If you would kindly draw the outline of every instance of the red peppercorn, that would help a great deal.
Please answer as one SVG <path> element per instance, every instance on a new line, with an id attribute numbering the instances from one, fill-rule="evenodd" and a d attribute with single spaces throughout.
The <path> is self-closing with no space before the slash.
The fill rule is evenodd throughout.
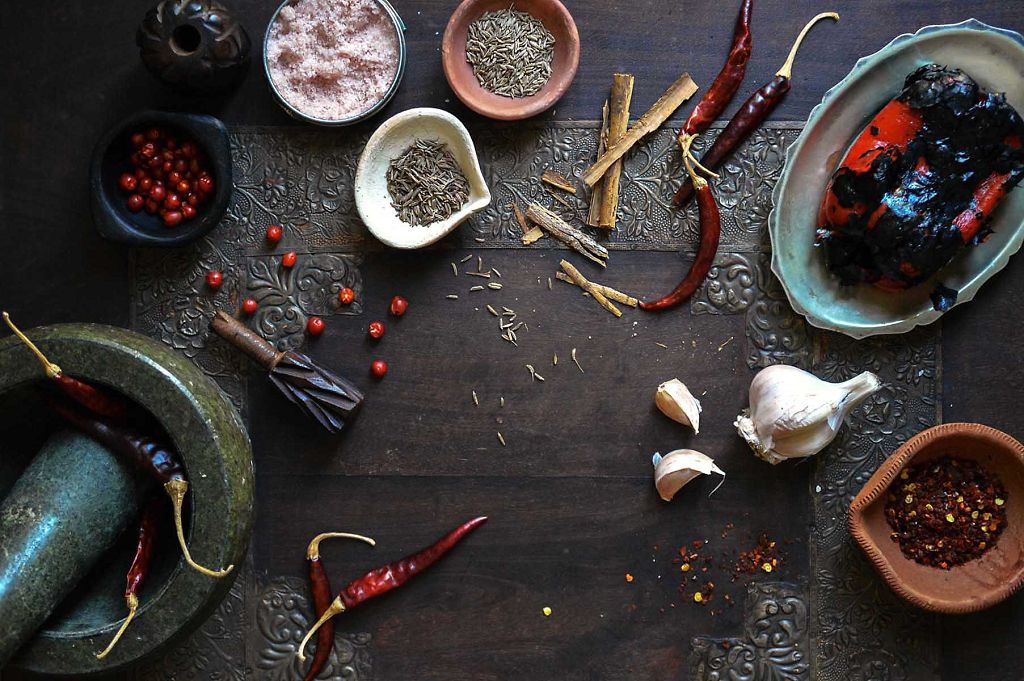
<path id="1" fill-rule="evenodd" d="M 168 183 L 172 185 L 177 185 L 183 178 L 182 174 L 175 170 L 171 169 L 167 177 Z"/>
<path id="2" fill-rule="evenodd" d="M 197 206 L 200 202 L 199 196 L 192 192 L 189 192 L 187 196 L 187 203 L 191 206 Z"/>
<path id="3" fill-rule="evenodd" d="M 266 238 L 269 243 L 274 244 L 278 243 L 281 239 L 283 235 L 283 229 L 278 225 L 272 224 L 268 226 L 266 233 Z"/>
<path id="4" fill-rule="evenodd" d="M 151 142 L 147 142 L 140 147 L 140 153 L 143 158 L 150 159 L 151 163 L 154 159 L 158 163 L 160 162 L 157 156 L 157 150 L 155 145 Z"/>
<path id="5" fill-rule="evenodd" d="M 180 224 L 184 216 L 180 211 L 172 210 L 162 212 L 162 218 L 165 226 L 172 227 Z"/>
<path id="6" fill-rule="evenodd" d="M 325 323 L 323 319 L 317 316 L 313 316 L 308 319 L 306 329 L 307 327 L 307 333 L 311 336 L 319 336 L 325 329 Z"/>
<path id="7" fill-rule="evenodd" d="M 349 305 L 354 301 L 355 297 L 355 292 L 350 287 L 345 287 L 340 290 L 338 296 L 340 303 L 344 305 Z"/>
<path id="8" fill-rule="evenodd" d="M 142 133 L 138 132 L 131 135 L 131 142 L 133 146 L 137 148 L 142 146 L 145 142 L 145 137 Z"/>
<path id="9" fill-rule="evenodd" d="M 171 161 L 162 161 L 161 168 L 164 173 L 168 173 L 172 172 L 173 165 Z"/>
<path id="10" fill-rule="evenodd" d="M 150 198 L 158 202 L 163 201 L 166 197 L 167 193 L 162 183 L 156 182 L 150 190 L 149 195 Z"/>
<path id="11" fill-rule="evenodd" d="M 191 186 L 189 182 L 185 180 L 180 180 L 176 185 L 176 189 L 178 193 L 182 195 L 187 196 L 191 189 Z"/>
<path id="12" fill-rule="evenodd" d="M 122 190 L 128 192 L 132 192 L 137 188 L 138 180 L 132 173 L 123 173 L 119 179 L 119 185 Z"/>
<path id="13" fill-rule="evenodd" d="M 212 270 L 206 274 L 206 284 L 213 289 L 219 289 L 223 282 L 223 276 L 221 272 L 216 270 Z"/>
<path id="14" fill-rule="evenodd" d="M 214 182 L 212 177 L 208 175 L 201 175 L 197 181 L 197 186 L 203 193 L 208 193 L 212 191 L 214 187 Z"/>
<path id="15" fill-rule="evenodd" d="M 175 210 L 181 207 L 181 200 L 179 196 L 174 193 L 169 193 L 166 197 L 163 203 L 164 208 L 171 210 Z"/>
<path id="16" fill-rule="evenodd" d="M 386 374 L 388 370 L 388 366 L 386 362 L 382 360 L 374 360 L 371 364 L 371 374 L 377 378 L 383 378 Z"/>
<path id="17" fill-rule="evenodd" d="M 139 179 L 138 186 L 139 191 L 146 193 L 152 188 L 153 184 L 153 180 L 148 175 Z"/>
<path id="18" fill-rule="evenodd" d="M 289 268 L 293 267 L 297 261 L 297 253 L 293 251 L 289 251 L 282 256 L 281 263 L 284 267 Z"/>
<path id="19" fill-rule="evenodd" d="M 128 197 L 127 204 L 130 211 L 137 212 L 144 208 L 145 200 L 140 194 L 134 193 Z"/>
<path id="20" fill-rule="evenodd" d="M 370 337 L 376 340 L 382 338 L 385 331 L 385 327 L 383 323 L 379 321 L 373 321 L 368 326 L 368 333 Z"/>
<path id="21" fill-rule="evenodd" d="M 194 218 L 196 216 L 197 212 L 195 207 L 191 205 L 186 203 L 181 206 L 181 212 L 184 219 L 187 220 Z"/>
<path id="22" fill-rule="evenodd" d="M 255 313 L 258 309 L 258 305 L 257 301 L 251 298 L 246 298 L 242 303 L 242 308 L 245 313 L 250 315 Z"/>
<path id="23" fill-rule="evenodd" d="M 152 199 L 148 199 L 145 203 L 145 209 L 147 213 L 152 214 L 156 214 L 159 208 L 158 202 Z"/>
<path id="24" fill-rule="evenodd" d="M 402 316 L 406 311 L 408 307 L 408 301 L 404 298 L 400 296 L 394 296 L 391 301 L 389 308 L 390 314 L 396 317 Z"/>

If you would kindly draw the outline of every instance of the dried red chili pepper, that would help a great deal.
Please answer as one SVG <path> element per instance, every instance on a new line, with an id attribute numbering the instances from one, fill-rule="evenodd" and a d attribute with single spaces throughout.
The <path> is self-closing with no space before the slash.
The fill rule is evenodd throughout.
<path id="1" fill-rule="evenodd" d="M 301 661 L 305 660 L 304 649 L 310 638 L 327 622 L 336 615 L 354 607 L 368 600 L 401 586 L 411 578 L 429 567 L 449 551 L 470 532 L 488 520 L 486 516 L 473 519 L 459 526 L 432 545 L 414 554 L 375 569 L 353 581 L 341 591 L 302 640 L 297 653 Z"/>
<path id="2" fill-rule="evenodd" d="M 47 377 L 53 380 L 65 395 L 98 416 L 120 423 L 127 421 L 128 406 L 126 402 L 90 384 L 67 375 L 59 366 L 50 361 L 39 349 L 11 320 L 9 314 L 5 311 L 2 316 L 9 327 L 15 334 L 35 355 L 43 366 Z"/>
<path id="3" fill-rule="evenodd" d="M 129 612 L 121 626 L 105 649 L 96 655 L 96 659 L 104 659 L 116 645 L 135 616 L 139 606 L 138 593 L 149 572 L 155 538 L 159 525 L 160 517 L 166 501 L 159 497 L 153 497 L 145 508 L 140 520 L 135 553 L 126 578 L 125 599 Z"/>
<path id="4" fill-rule="evenodd" d="M 791 88 L 791 76 L 792 66 L 798 49 L 810 28 L 819 21 L 825 18 L 831 18 L 838 21 L 839 15 L 833 12 L 826 12 L 813 17 L 803 28 L 793 45 L 786 61 L 770 82 L 758 90 L 746 101 L 700 160 L 699 165 L 703 169 L 713 171 L 755 130 L 779 104 Z M 694 186 L 691 179 L 687 178 L 674 196 L 674 204 L 681 207 L 686 204 L 694 193 Z M 688 152 L 690 147 L 683 147 Z"/>
<path id="5" fill-rule="evenodd" d="M 641 301 L 637 304 L 642 310 L 653 311 L 668 309 L 681 303 L 687 299 L 695 292 L 710 270 L 719 244 L 721 229 L 720 212 L 709 184 L 701 177 L 691 173 L 697 193 L 701 234 L 697 254 L 686 276 L 668 295 L 653 301 Z"/>
<path id="6" fill-rule="evenodd" d="M 695 138 L 706 130 L 723 111 L 735 94 L 745 75 L 746 67 L 752 51 L 752 36 L 750 28 L 753 0 L 743 0 L 735 25 L 732 43 L 728 58 L 712 84 L 693 110 L 679 132 L 677 138 L 685 156 L 696 162 L 690 150 Z"/>
<path id="7" fill-rule="evenodd" d="M 332 595 L 330 584 L 319 553 L 319 543 L 328 538 L 347 538 L 363 541 L 375 547 L 375 540 L 359 535 L 340 532 L 329 532 L 320 534 L 313 538 L 307 547 L 307 560 L 309 564 L 309 579 L 316 617 L 320 618 L 330 606 Z M 312 681 L 319 673 L 329 658 L 334 643 L 334 627 L 332 621 L 326 621 L 318 631 L 316 651 L 312 662 L 303 681 Z"/>
<path id="8" fill-rule="evenodd" d="M 51 406 L 63 419 L 159 481 L 172 501 L 177 538 L 187 564 L 197 571 L 212 577 L 224 577 L 232 571 L 233 565 L 221 570 L 212 570 L 196 563 L 192 558 L 185 540 L 182 523 L 182 512 L 183 500 L 189 489 L 188 479 L 178 453 L 168 446 L 147 435 L 131 430 L 127 426 L 111 424 L 99 417 L 86 413 L 69 403 L 51 400 Z"/>

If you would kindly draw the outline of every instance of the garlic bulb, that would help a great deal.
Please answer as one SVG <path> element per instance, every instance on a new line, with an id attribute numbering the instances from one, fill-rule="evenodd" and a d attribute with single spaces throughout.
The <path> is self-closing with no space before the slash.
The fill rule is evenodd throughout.
<path id="1" fill-rule="evenodd" d="M 656 392 L 655 399 L 656 405 L 662 413 L 671 419 L 685 425 L 693 426 L 695 433 L 699 433 L 699 416 L 702 410 L 700 402 L 693 396 L 685 385 L 678 379 L 673 379 L 659 385 Z"/>
<path id="2" fill-rule="evenodd" d="M 716 473 L 722 476 L 722 481 L 719 486 L 724 482 L 725 474 L 714 462 L 711 458 L 697 451 L 686 449 L 678 449 L 663 456 L 658 453 L 654 454 L 652 462 L 655 467 L 655 486 L 661 498 L 665 501 L 670 501 L 681 488 L 699 475 Z M 717 485 L 712 493 L 718 489 Z"/>
<path id="3" fill-rule="evenodd" d="M 834 439 L 847 414 L 865 399 L 882 387 L 879 378 L 871 372 L 865 372 L 843 383 L 830 383 L 796 367 L 785 365 L 774 365 L 761 370 L 754 378 L 749 389 L 750 407 L 738 416 L 734 425 L 759 458 L 775 465 L 785 459 L 806 457 L 818 453 Z"/>

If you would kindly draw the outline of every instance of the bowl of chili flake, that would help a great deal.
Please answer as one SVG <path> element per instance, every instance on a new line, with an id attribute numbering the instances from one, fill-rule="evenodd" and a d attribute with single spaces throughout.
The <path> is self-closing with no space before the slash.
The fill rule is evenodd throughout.
<path id="1" fill-rule="evenodd" d="M 884 461 L 850 505 L 849 530 L 878 573 L 899 596 L 918 607 L 935 612 L 959 614 L 983 610 L 1009 597 L 1024 584 L 1024 481 L 1024 445 L 1004 432 L 980 424 L 954 423 L 933 427 L 914 436 Z"/>

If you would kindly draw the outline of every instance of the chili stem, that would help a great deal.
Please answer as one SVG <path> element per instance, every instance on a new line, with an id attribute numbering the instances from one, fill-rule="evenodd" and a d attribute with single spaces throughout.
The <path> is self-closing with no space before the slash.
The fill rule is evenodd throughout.
<path id="1" fill-rule="evenodd" d="M 207 568 L 195 562 L 191 556 L 184 535 L 182 521 L 182 514 L 183 500 L 188 490 L 189 484 L 183 480 L 169 480 L 164 486 L 166 491 L 171 498 L 174 509 L 174 518 L 177 538 L 187 564 L 197 571 L 205 575 L 218 578 L 228 575 L 233 569 L 235 565 L 230 565 L 225 569 L 217 571 Z"/>
<path id="2" fill-rule="evenodd" d="M 137 613 L 139 602 L 136 594 L 131 594 L 126 597 L 126 601 L 129 611 L 127 616 L 122 624 L 110 642 L 104 650 L 96 655 L 96 659 L 101 660 L 105 658 L 115 647 Z"/>
<path id="3" fill-rule="evenodd" d="M 8 312 L 4 311 L 2 315 L 5 322 L 13 332 L 36 356 L 45 369 L 48 378 L 54 378 L 62 373 L 61 368 L 57 365 L 49 360 L 41 351 L 12 321 Z"/>
<path id="4" fill-rule="evenodd" d="M 325 532 L 314 537 L 310 542 L 307 549 L 307 560 L 318 560 L 320 556 L 319 551 L 319 543 L 325 539 L 332 538 L 347 538 L 362 541 L 374 547 L 376 543 L 374 539 L 361 535 L 343 532 Z"/>
<path id="5" fill-rule="evenodd" d="M 792 67 L 798 50 L 805 37 L 814 24 L 821 20 L 828 18 L 838 21 L 841 16 L 835 12 L 825 12 L 819 14 L 814 17 L 806 24 L 798 35 L 792 47 L 784 64 L 775 75 L 783 77 L 787 79 L 791 79 Z"/>
<path id="6" fill-rule="evenodd" d="M 300 644 L 297 655 L 301 661 L 305 661 L 304 649 L 313 635 L 317 632 L 320 627 L 334 616 L 345 611 L 345 607 L 339 596 L 334 599 L 328 608 L 310 630 L 305 635 Z"/>

